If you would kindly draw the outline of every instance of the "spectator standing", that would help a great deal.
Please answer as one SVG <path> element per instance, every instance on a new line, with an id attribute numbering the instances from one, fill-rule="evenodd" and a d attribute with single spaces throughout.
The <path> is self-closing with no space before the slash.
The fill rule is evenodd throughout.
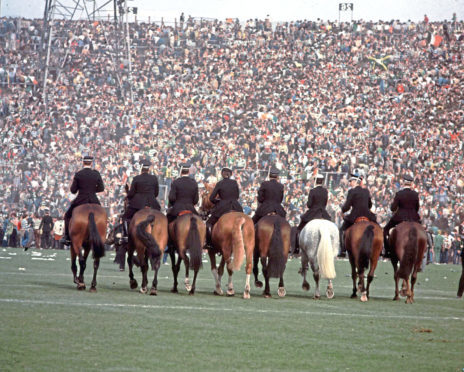
<path id="1" fill-rule="evenodd" d="M 51 248 L 51 235 L 53 228 L 54 225 L 52 217 L 50 215 L 50 211 L 46 208 L 45 213 L 45 214 L 42 219 L 39 229 L 41 232 L 41 248 L 43 249 L 47 249 Z"/>

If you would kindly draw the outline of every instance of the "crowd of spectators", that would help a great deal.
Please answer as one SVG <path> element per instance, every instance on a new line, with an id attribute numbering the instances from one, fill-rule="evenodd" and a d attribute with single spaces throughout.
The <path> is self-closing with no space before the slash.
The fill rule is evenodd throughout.
<path id="1" fill-rule="evenodd" d="M 139 161 L 149 157 L 162 184 L 160 198 L 163 209 L 170 184 L 178 175 L 179 164 L 187 161 L 192 164 L 191 173 L 200 183 L 216 182 L 221 166 L 231 166 L 241 187 L 241 202 L 248 214 L 254 212 L 259 184 L 273 165 L 281 170 L 281 180 L 286 186 L 285 207 L 293 225 L 304 211 L 314 172 L 324 173 L 331 193 L 328 208 L 336 223 L 341 223 L 339 210 L 347 191 L 347 175 L 355 169 L 365 175 L 379 223 L 383 225 L 391 214 L 389 207 L 403 174 L 411 173 L 420 196 L 422 222 L 431 229 L 457 238 L 464 225 L 463 121 L 464 66 L 463 62 L 464 22 L 459 20 L 431 22 L 426 18 L 421 22 L 356 22 L 301 21 L 273 24 L 268 20 L 250 20 L 241 23 L 237 20 L 196 20 L 189 17 L 185 22 L 174 24 L 136 22 L 130 25 L 131 53 L 131 79 L 128 60 L 117 58 L 122 51 L 117 28 L 111 22 L 56 21 L 50 65 L 61 67 L 50 71 L 48 83 L 48 105 L 42 100 L 43 44 L 43 20 L 0 18 L 0 204 L 6 218 L 12 212 L 42 213 L 48 207 L 54 217 L 62 216 L 72 198 L 69 188 L 74 172 L 81 166 L 81 157 L 88 153 L 96 157 L 95 168 L 101 172 L 106 188 L 99 197 L 113 219 L 119 214 L 124 196 L 123 185 L 139 172 Z"/>

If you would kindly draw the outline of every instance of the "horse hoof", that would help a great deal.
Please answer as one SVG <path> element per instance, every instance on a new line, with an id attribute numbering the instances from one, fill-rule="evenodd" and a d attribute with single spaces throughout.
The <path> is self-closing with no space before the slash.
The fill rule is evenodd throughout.
<path id="1" fill-rule="evenodd" d="M 357 298 L 357 295 L 356 294 L 352 294 L 350 297 L 350 298 L 355 299 Z"/>
<path id="2" fill-rule="evenodd" d="M 171 293 L 178 293 L 178 292 L 177 288 L 172 288 L 171 291 Z"/>
<path id="3" fill-rule="evenodd" d="M 306 282 L 302 284 L 302 289 L 306 291 L 309 291 L 310 287 L 310 284 Z"/>
<path id="4" fill-rule="evenodd" d="M 156 296 L 157 294 L 157 289 L 153 288 L 152 287 L 149 294 L 152 296 Z"/>
<path id="5" fill-rule="evenodd" d="M 334 293 L 333 289 L 328 289 L 327 288 L 326 295 L 328 299 L 332 299 L 334 297 Z"/>
<path id="6" fill-rule="evenodd" d="M 368 299 L 366 294 L 362 294 L 361 299 L 360 297 L 361 302 L 367 302 L 368 300 Z"/>
<path id="7" fill-rule="evenodd" d="M 139 291 L 140 291 L 141 294 L 146 294 L 148 291 L 146 287 L 141 287 Z"/>
<path id="8" fill-rule="evenodd" d="M 263 293 L 264 298 L 272 298 L 272 295 L 268 293 Z"/>
<path id="9" fill-rule="evenodd" d="M 286 293 L 285 287 L 279 287 L 278 290 L 278 296 L 282 298 L 285 297 Z"/>
<path id="10" fill-rule="evenodd" d="M 222 289 L 221 291 L 214 290 L 214 295 L 221 296 L 223 295 Z"/>
<path id="11" fill-rule="evenodd" d="M 246 299 L 250 299 L 250 292 L 246 291 L 245 291 L 243 295 L 243 298 Z"/>
<path id="12" fill-rule="evenodd" d="M 400 300 L 399 296 L 396 295 L 393 299 L 393 301 L 399 301 Z"/>
<path id="13" fill-rule="evenodd" d="M 189 290 L 189 295 L 192 296 L 193 296 L 195 292 L 193 291 L 195 290 L 191 290 L 190 292 Z"/>
<path id="14" fill-rule="evenodd" d="M 260 281 L 255 281 L 255 287 L 260 288 L 262 288 L 263 287 L 263 283 Z"/>
<path id="15" fill-rule="evenodd" d="M 227 290 L 226 294 L 228 298 L 229 297 L 233 297 L 235 295 L 235 291 L 233 290 Z"/>
<path id="16" fill-rule="evenodd" d="M 186 283 L 185 288 L 187 291 L 188 292 L 190 292 L 192 287 L 191 285 L 187 285 Z"/>
<path id="17" fill-rule="evenodd" d="M 96 287 L 94 287 L 92 286 L 89 291 L 89 292 L 94 293 L 98 292 L 97 291 Z"/>
<path id="18" fill-rule="evenodd" d="M 130 288 L 132 289 L 136 289 L 138 286 L 138 284 L 136 280 L 134 279 L 132 280 L 130 280 Z"/>
<path id="19" fill-rule="evenodd" d="M 77 278 L 78 277 L 74 277 L 73 281 L 75 284 L 79 284 L 79 282 Z"/>
<path id="20" fill-rule="evenodd" d="M 85 290 L 86 288 L 86 287 L 85 283 L 83 283 L 79 282 L 77 285 L 77 289 L 80 290 Z"/>

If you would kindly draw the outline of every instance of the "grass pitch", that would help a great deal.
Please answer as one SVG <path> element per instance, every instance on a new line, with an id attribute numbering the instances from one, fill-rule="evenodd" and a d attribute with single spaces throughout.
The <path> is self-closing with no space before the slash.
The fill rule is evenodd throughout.
<path id="1" fill-rule="evenodd" d="M 337 277 L 334 282 L 335 298 L 329 301 L 324 295 L 320 301 L 312 300 L 314 282 L 310 276 L 311 291 L 305 293 L 301 288 L 302 278 L 297 273 L 301 261 L 295 259 L 288 262 L 285 277 L 287 297 L 277 298 L 277 278 L 271 281 L 272 299 L 262 298 L 262 290 L 252 286 L 251 300 L 243 300 L 244 269 L 234 275 L 235 298 L 213 296 L 214 281 L 207 261 L 199 274 L 196 296 L 189 296 L 180 284 L 180 294 L 171 294 L 172 274 L 170 266 L 163 266 L 160 272 L 158 296 L 153 297 L 129 290 L 128 272 L 120 272 L 113 262 L 114 252 L 108 252 L 101 262 L 96 294 L 77 291 L 72 281 L 68 251 L 41 250 L 24 252 L 18 249 L 0 249 L 0 370 L 5 371 L 88 371 L 207 370 L 224 371 L 243 370 L 414 371 L 461 371 L 464 367 L 464 301 L 455 298 L 461 267 L 450 265 L 430 265 L 418 276 L 414 305 L 392 301 L 394 290 L 391 263 L 380 261 L 371 288 L 371 297 L 368 303 L 350 299 L 351 289 L 350 267 L 347 261 L 336 261 Z M 88 289 L 94 267 L 89 257 L 86 273 L 86 282 Z M 140 270 L 136 268 L 136 279 L 141 282 Z M 183 283 L 184 270 L 182 266 L 179 278 Z M 325 292 L 326 282 L 322 281 L 321 290 Z M 224 289 L 228 278 L 223 278 Z"/>

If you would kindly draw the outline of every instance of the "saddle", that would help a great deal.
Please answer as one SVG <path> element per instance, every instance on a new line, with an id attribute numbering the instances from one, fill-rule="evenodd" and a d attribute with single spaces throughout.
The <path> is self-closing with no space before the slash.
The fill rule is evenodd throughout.
<path id="1" fill-rule="evenodd" d="M 368 218 L 364 216 L 359 216 L 361 217 L 356 218 L 354 223 L 357 224 L 355 223 L 362 222 L 369 222 L 369 219 Z"/>
<path id="2" fill-rule="evenodd" d="M 179 212 L 178 217 L 188 214 L 192 214 L 193 212 L 189 210 L 183 210 Z"/>

